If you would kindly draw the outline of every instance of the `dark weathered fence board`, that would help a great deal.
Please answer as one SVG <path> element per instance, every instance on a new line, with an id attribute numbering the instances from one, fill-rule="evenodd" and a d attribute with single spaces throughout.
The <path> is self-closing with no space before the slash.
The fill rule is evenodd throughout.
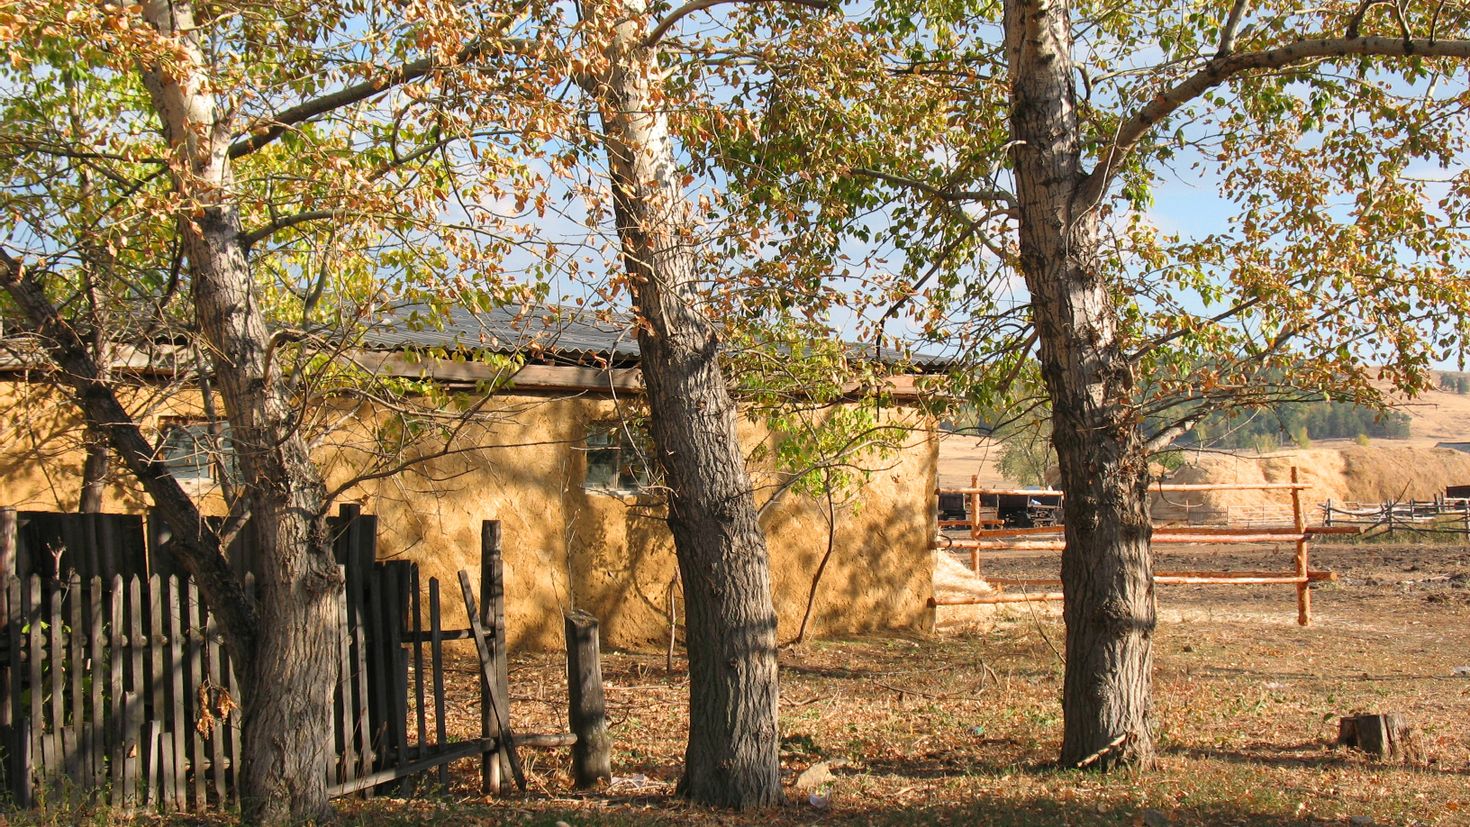
<path id="1" fill-rule="evenodd" d="M 446 722 L 446 706 L 443 670 L 442 620 L 439 582 L 437 578 L 430 578 L 429 586 L 430 638 L 430 653 L 432 668 L 436 734 L 436 745 L 441 748 L 447 745 Z M 448 767 L 446 763 L 439 766 L 439 780 L 441 788 L 448 790 Z"/>
<path id="2" fill-rule="evenodd" d="M 170 532 L 159 523 L 102 515 L 40 515 L 26 528 L 27 515 L 0 508 L 0 574 L 26 574 L 0 581 L 0 646 L 8 651 L 0 667 L 0 743 L 5 755 L 0 781 L 14 803 L 25 807 L 35 800 L 33 781 L 84 794 L 99 789 L 112 807 L 188 811 L 237 800 L 238 713 L 229 715 L 230 700 L 238 700 L 238 682 L 220 634 L 196 585 L 168 565 L 150 569 L 141 537 L 150 536 L 149 551 L 166 550 Z M 332 520 L 336 554 L 345 571 L 333 706 L 337 760 L 328 783 L 335 792 L 370 792 L 386 783 L 406 791 L 411 776 L 437 769 L 439 785 L 448 787 L 447 763 L 479 753 L 498 776 L 522 777 L 509 726 L 502 577 L 497 526 L 481 576 L 482 607 L 467 602 L 471 629 L 444 629 L 439 581 L 429 579 L 427 607 L 422 606 L 418 567 L 402 560 L 376 563 L 375 519 L 352 507 Z M 451 744 L 447 735 L 443 643 L 472 638 L 481 650 L 485 706 L 494 736 Z M 255 579 L 248 556 L 235 560 L 248 596 L 254 597 Z M 44 549 L 52 565 L 20 573 L 18 567 Z M 570 744 L 567 736 L 537 736 L 527 743 Z M 32 548 L 21 548 L 22 527 L 31 532 Z M 7 512 L 11 518 L 10 549 L 5 544 Z"/>
<path id="3" fill-rule="evenodd" d="M 122 576 L 114 574 L 106 594 L 107 612 L 109 618 L 108 647 L 108 721 L 106 750 L 109 757 L 109 781 L 112 787 L 114 798 L 122 794 L 125 789 L 121 746 L 125 743 L 125 695 L 123 686 L 124 618 L 125 595 Z"/>

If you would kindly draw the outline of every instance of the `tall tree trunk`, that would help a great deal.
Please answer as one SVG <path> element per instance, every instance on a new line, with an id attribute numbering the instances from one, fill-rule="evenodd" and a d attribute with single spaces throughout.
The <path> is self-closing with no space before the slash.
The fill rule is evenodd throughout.
<path id="1" fill-rule="evenodd" d="M 103 509 L 105 485 L 109 469 L 108 439 L 104 430 L 89 422 L 85 424 L 84 441 L 85 454 L 78 510 L 82 513 L 100 513 Z"/>
<path id="2" fill-rule="evenodd" d="M 1069 9 L 1063 0 L 1006 0 L 1006 53 L 1010 73 L 1016 185 L 1020 202 L 1020 256 L 1038 335 L 1042 373 L 1052 405 L 1053 435 L 1065 493 L 1065 549 L 1062 562 L 1067 659 L 1063 693 L 1064 729 L 1061 762 L 1068 766 L 1149 765 L 1154 757 L 1150 726 L 1152 636 L 1156 618 L 1152 581 L 1145 453 L 1139 438 L 1138 412 L 1132 402 L 1133 373 L 1119 340 L 1116 309 L 1099 265 L 1099 217 L 1090 204 L 1078 204 L 1077 191 L 1083 180 L 1079 131 L 1075 109 Z"/>
<path id="3" fill-rule="evenodd" d="M 749 809 L 780 803 L 776 629 L 766 546 L 736 434 L 736 411 L 719 363 L 721 349 L 717 329 L 701 310 L 691 211 L 680 190 L 667 120 L 657 85 L 660 77 L 654 48 L 645 45 L 644 4 L 639 0 L 623 4 L 597 0 L 585 4 L 591 19 L 618 20 L 606 53 L 606 71 L 593 88 L 600 110 L 613 183 L 615 213 L 625 266 L 639 315 L 640 363 L 650 408 L 653 438 L 669 491 L 669 517 L 685 595 L 690 667 L 690 728 L 680 792 L 701 804 Z"/>
<path id="4" fill-rule="evenodd" d="M 297 427 L 298 417 L 286 387 L 270 366 L 271 341 L 241 240 L 241 221 L 231 198 L 228 150 L 233 125 L 216 110 L 191 5 L 184 0 L 148 0 L 142 13 L 159 33 L 175 42 L 178 55 L 165 66 L 144 66 L 142 75 L 172 150 L 176 186 L 195 209 L 180 222 L 197 324 L 207 342 L 242 478 L 241 494 L 250 511 L 244 535 L 262 561 L 257 590 L 259 623 L 251 673 L 241 674 L 243 751 L 240 790 L 244 819 L 250 823 L 283 824 L 325 819 L 330 814 L 325 784 L 333 752 L 330 691 L 335 664 L 336 602 L 340 581 L 324 526 L 325 488 Z"/>

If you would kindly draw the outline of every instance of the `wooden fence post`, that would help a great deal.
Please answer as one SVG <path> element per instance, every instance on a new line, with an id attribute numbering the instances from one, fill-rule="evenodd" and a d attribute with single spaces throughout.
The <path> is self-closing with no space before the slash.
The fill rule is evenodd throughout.
<path id="1" fill-rule="evenodd" d="M 600 665 L 598 620 L 589 613 L 573 610 L 565 615 L 564 627 L 567 651 L 568 693 L 568 714 L 570 729 L 577 739 L 572 748 L 572 770 L 575 786 L 580 789 L 593 787 L 600 781 L 611 781 L 610 755 L 611 743 L 607 731 L 604 693 Z"/>
<path id="2" fill-rule="evenodd" d="M 1309 568 L 1308 552 L 1308 542 L 1306 538 L 1306 524 L 1301 502 L 1301 488 L 1293 487 L 1291 492 L 1294 526 L 1297 533 L 1295 562 L 1296 566 L 1296 575 L 1301 581 L 1297 583 L 1298 605 L 1298 624 L 1304 626 L 1309 624 L 1311 604 L 1310 585 L 1307 580 Z M 1299 469 L 1295 466 L 1291 467 L 1291 481 L 1294 485 L 1299 483 Z"/>
<path id="3" fill-rule="evenodd" d="M 499 520 L 485 520 L 482 524 L 481 542 L 482 548 L 479 618 L 481 626 L 492 636 L 487 642 L 493 666 L 491 691 L 499 702 L 509 704 L 507 652 L 505 638 L 505 612 L 501 524 Z M 484 793 L 502 793 L 507 785 L 506 775 L 511 766 L 508 745 L 489 703 L 482 703 L 482 732 L 484 736 L 498 738 L 501 745 L 495 753 L 483 756 L 482 785 Z"/>

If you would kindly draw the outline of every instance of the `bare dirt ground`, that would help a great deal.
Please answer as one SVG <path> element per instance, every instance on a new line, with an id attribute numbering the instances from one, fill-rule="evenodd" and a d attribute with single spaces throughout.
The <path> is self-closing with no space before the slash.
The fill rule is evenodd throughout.
<path id="1" fill-rule="evenodd" d="M 669 673 L 661 655 L 604 654 L 615 750 L 613 786 L 586 795 L 571 791 L 564 751 L 526 751 L 532 791 L 500 800 L 479 796 L 472 762 L 461 762 L 448 797 L 341 802 L 347 821 L 364 824 L 708 824 L 735 825 L 860 824 L 1127 825 L 1470 824 L 1470 678 L 1453 674 L 1470 659 L 1470 547 L 1362 545 L 1314 548 L 1313 566 L 1336 569 L 1341 580 L 1314 586 L 1314 625 L 1297 627 L 1292 586 L 1159 587 L 1160 622 L 1155 643 L 1155 721 L 1160 757 L 1155 771 L 1105 776 L 1053 767 L 1060 739 L 1063 628 L 1055 608 L 1014 608 L 984 633 L 895 635 L 812 643 L 780 652 L 782 764 L 791 804 L 773 813 L 716 813 L 688 806 L 674 795 L 683 748 L 687 678 L 680 663 Z M 515 656 L 512 676 L 515 722 L 525 732 L 563 728 L 564 666 L 556 655 Z M 1333 745 L 1338 717 L 1354 712 L 1404 713 L 1414 727 L 1415 754 L 1404 760 L 1376 760 Z M 1159 568 L 1263 569 L 1287 565 L 1291 550 L 1209 550 L 1162 556 Z M 986 561 L 986 573 L 1040 576 L 1056 568 L 1055 555 Z M 472 670 L 466 660 L 454 672 L 464 712 L 454 723 L 464 738 L 473 733 Z M 793 786 L 798 773 L 826 760 L 833 777 L 810 791 Z"/>

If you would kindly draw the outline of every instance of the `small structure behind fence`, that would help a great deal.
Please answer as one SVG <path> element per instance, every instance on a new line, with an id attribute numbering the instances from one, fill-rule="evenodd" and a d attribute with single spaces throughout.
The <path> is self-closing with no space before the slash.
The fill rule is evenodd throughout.
<path id="1" fill-rule="evenodd" d="M 1450 489 L 1446 496 L 1424 501 L 1416 500 L 1373 503 L 1345 502 L 1335 503 L 1330 499 L 1318 507 L 1323 512 L 1323 523 L 1328 526 L 1352 526 L 1364 532 L 1391 534 L 1402 530 L 1417 535 L 1461 536 L 1470 537 L 1470 496 L 1449 496 L 1455 489 Z"/>
<path id="2" fill-rule="evenodd" d="M 147 570 L 167 532 L 151 530 L 145 556 L 142 518 L 113 515 L 38 515 L 0 508 L 0 565 L 7 587 L 1 590 L 0 733 L 2 788 L 20 807 L 33 803 L 38 783 L 51 793 L 92 796 L 119 807 L 191 811 L 237 801 L 239 685 L 208 607 L 190 579 Z M 560 733 L 517 738 L 510 733 L 499 524 L 485 521 L 478 607 L 466 573 L 459 574 L 467 611 L 467 628 L 444 628 L 438 579 L 428 581 L 424 608 L 416 564 L 376 561 L 375 518 L 347 505 L 329 522 L 345 583 L 339 602 L 340 646 L 332 693 L 336 760 L 327 780 L 331 795 L 366 793 L 436 769 L 440 785 L 447 784 L 447 762 L 480 754 L 485 792 L 504 792 L 510 773 L 521 783 L 515 745 L 570 746 L 577 736 Z M 479 739 L 450 743 L 445 728 L 444 642 L 474 639 L 481 653 L 482 730 Z M 593 702 L 601 706 L 600 674 Z M 245 573 L 247 591 L 253 589 L 254 575 Z"/>

